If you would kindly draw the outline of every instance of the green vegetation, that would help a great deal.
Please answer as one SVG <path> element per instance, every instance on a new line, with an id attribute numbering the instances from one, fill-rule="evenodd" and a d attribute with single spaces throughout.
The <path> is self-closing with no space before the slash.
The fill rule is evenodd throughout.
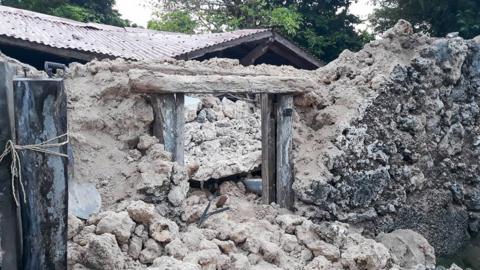
<path id="1" fill-rule="evenodd" d="M 162 31 L 175 32 L 193 34 L 195 29 L 197 28 L 197 22 L 193 20 L 190 14 L 185 11 L 177 10 L 161 15 L 156 15 L 157 19 L 153 19 L 148 22 L 148 28 L 150 29 Z"/>
<path id="2" fill-rule="evenodd" d="M 434 36 L 444 36 L 448 33 L 453 32 L 459 32 L 462 37 L 467 38 L 472 38 L 480 34 L 480 0 L 380 0 L 376 0 L 380 7 L 375 12 L 371 20 L 377 32 L 383 31 L 394 25 L 400 19 L 405 19 L 412 23 L 416 29 L 432 34 Z"/>
<path id="3" fill-rule="evenodd" d="M 130 21 L 122 19 L 117 11 L 113 9 L 116 0 L 104 0 L 100 1 L 94 0 L 0 0 L 1 5 L 9 6 L 38 12 L 84 22 L 90 22 L 101 23 L 118 26 L 128 26 Z"/>
<path id="4" fill-rule="evenodd" d="M 195 30 L 202 32 L 219 32 L 247 28 L 272 28 L 281 33 L 312 52 L 321 59 L 328 61 L 336 58 L 343 49 L 357 50 L 361 48 L 365 42 L 369 41 L 373 37 L 365 33 L 358 33 L 353 27 L 360 22 L 359 18 L 349 13 L 349 6 L 354 0 L 223 0 L 158 0 L 153 2 L 167 11 L 164 15 L 158 16 L 149 23 L 149 28 L 170 31 L 174 29 L 179 32 L 191 33 L 193 24 Z"/>

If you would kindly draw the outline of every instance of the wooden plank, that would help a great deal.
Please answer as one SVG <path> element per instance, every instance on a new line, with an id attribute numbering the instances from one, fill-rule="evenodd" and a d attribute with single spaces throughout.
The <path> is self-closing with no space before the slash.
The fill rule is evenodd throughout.
<path id="1" fill-rule="evenodd" d="M 228 93 L 250 93 L 254 94 L 263 93 L 270 93 L 275 94 L 286 93 L 299 94 L 315 90 L 317 86 L 315 81 L 309 78 L 303 77 L 281 76 L 264 76 L 266 75 L 252 76 L 222 75 L 186 75 L 168 74 L 140 69 L 133 69 L 128 72 L 129 80 L 129 86 L 133 92 L 151 94 L 197 93 L 227 94 Z"/>
<path id="2" fill-rule="evenodd" d="M 175 148 L 173 156 L 174 160 L 179 164 L 184 165 L 184 154 L 185 134 L 185 121 L 184 98 L 184 94 L 178 93 L 176 94 L 175 107 L 176 111 L 175 112 L 175 130 L 176 134 L 175 139 Z"/>
<path id="3" fill-rule="evenodd" d="M 173 160 L 183 165 L 184 163 L 184 98 L 183 94 L 157 94 L 151 96 L 152 104 L 154 112 L 153 134 L 164 144 L 165 150 L 172 153 Z"/>
<path id="4" fill-rule="evenodd" d="M 276 162 L 275 151 L 276 153 L 276 146 L 275 142 L 276 138 L 275 113 L 274 106 L 274 95 L 270 94 L 261 94 L 261 120 L 262 148 L 262 199 L 263 203 L 268 204 L 276 201 L 275 195 L 276 191 L 276 180 L 275 176 Z"/>
<path id="5" fill-rule="evenodd" d="M 292 138 L 293 130 L 292 126 L 293 102 L 293 97 L 290 95 L 277 95 L 276 112 L 276 160 L 276 183 L 277 193 L 276 195 L 277 203 L 281 206 L 292 210 L 294 202 L 294 195 L 292 187 L 293 181 L 292 143 Z"/>
<path id="6" fill-rule="evenodd" d="M 298 61 L 308 64 L 304 68 L 311 69 L 316 69 L 325 65 L 324 61 L 319 60 L 314 56 L 306 51 L 302 49 L 290 41 L 286 39 L 280 35 L 274 32 L 273 37 L 276 43 L 277 43 L 286 49 L 289 55 L 291 55 L 296 58 L 299 59 Z M 286 59 L 288 60 L 291 61 L 291 57 L 290 59 Z"/>
<path id="7" fill-rule="evenodd" d="M 240 63 L 245 66 L 253 65 L 258 58 L 265 54 L 268 50 L 270 45 L 273 41 L 273 39 L 268 39 L 257 46 L 245 56 L 240 60 Z"/>
<path id="8" fill-rule="evenodd" d="M 17 209 L 12 196 L 11 179 L 10 166 L 11 160 L 9 156 L 0 163 L 0 269 L 9 270 L 19 269 L 21 264 L 21 243 L 18 214 Z M 15 70 L 14 67 L 5 62 L 0 62 L 0 128 L 0 143 L 1 151 L 11 137 L 11 131 L 9 117 L 7 97 L 7 92 L 13 93 L 13 78 Z"/>
<path id="9" fill-rule="evenodd" d="M 54 155 L 41 153 L 29 150 L 20 150 L 19 154 L 21 162 L 21 173 L 26 195 L 25 202 L 21 199 L 23 238 L 23 269 L 66 269 L 67 263 L 67 239 L 68 195 L 67 187 L 68 179 L 68 159 Z M 67 132 L 67 110 L 66 93 L 61 79 L 39 79 L 14 79 L 14 98 L 17 145 L 37 144 L 43 142 Z M 59 147 L 53 147 L 48 150 L 67 154 L 67 145 Z"/>
<path id="10" fill-rule="evenodd" d="M 244 44 L 246 43 L 253 42 L 267 38 L 272 37 L 273 33 L 270 31 L 260 32 L 255 34 L 249 35 L 228 41 L 222 42 L 215 45 L 206 47 L 176 56 L 174 58 L 184 60 L 189 60 L 201 57 L 208 53 L 216 52 Z"/>

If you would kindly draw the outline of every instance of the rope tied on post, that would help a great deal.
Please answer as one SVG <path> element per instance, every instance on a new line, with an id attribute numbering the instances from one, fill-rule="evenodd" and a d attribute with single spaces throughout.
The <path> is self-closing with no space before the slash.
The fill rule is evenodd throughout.
<path id="1" fill-rule="evenodd" d="M 28 150 L 46 154 L 68 158 L 69 155 L 50 150 L 50 148 L 59 147 L 66 145 L 69 143 L 68 133 L 66 133 L 61 135 L 45 141 L 38 144 L 20 145 L 16 145 L 12 140 L 8 140 L 6 144 L 5 148 L 3 152 L 0 156 L 0 163 L 7 156 L 11 153 L 12 161 L 10 166 L 11 170 L 11 181 L 13 197 L 18 208 L 20 205 L 16 193 L 15 183 L 15 179 L 17 179 L 22 192 L 24 202 L 26 202 L 26 197 L 24 185 L 22 179 L 21 170 L 21 166 L 20 157 L 17 150 Z M 54 141 L 59 141 L 64 138 L 64 141 L 58 142 Z"/>

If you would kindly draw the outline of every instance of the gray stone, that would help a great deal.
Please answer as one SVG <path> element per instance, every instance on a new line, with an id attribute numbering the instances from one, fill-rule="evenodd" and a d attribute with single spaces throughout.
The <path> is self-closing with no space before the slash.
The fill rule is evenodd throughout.
<path id="1" fill-rule="evenodd" d="M 395 256 L 396 262 L 399 266 L 409 269 L 413 269 L 419 266 L 424 266 L 428 268 L 434 268 L 436 264 L 435 252 L 433 248 L 423 236 L 411 230 L 397 230 L 387 234 L 380 234 L 377 238 L 377 240 L 387 247 L 394 256 Z"/>
<path id="2" fill-rule="evenodd" d="M 85 266 L 93 269 L 97 269 L 112 270 L 122 269 L 124 265 L 124 261 L 122 253 L 118 246 L 114 235 L 107 233 L 100 235 L 92 235 L 88 244 L 87 243 L 86 251 L 84 259 Z"/>

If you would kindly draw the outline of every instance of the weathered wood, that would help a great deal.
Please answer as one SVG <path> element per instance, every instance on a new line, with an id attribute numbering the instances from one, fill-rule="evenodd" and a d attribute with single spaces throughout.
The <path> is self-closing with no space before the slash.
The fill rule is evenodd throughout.
<path id="1" fill-rule="evenodd" d="M 45 154 L 29 150 L 20 150 L 22 181 L 25 187 L 26 197 L 26 203 L 21 199 L 23 237 L 23 269 L 66 269 L 67 263 L 67 240 L 68 194 L 67 190 L 68 176 L 68 159 L 54 155 Z M 67 119 L 66 96 L 62 79 L 46 79 L 42 80 L 28 79 L 14 79 L 14 86 L 15 90 L 14 97 L 17 145 L 37 144 L 43 142 L 67 132 Z M 60 147 L 49 148 L 51 151 L 67 154 L 67 145 Z"/>
<path id="2" fill-rule="evenodd" d="M 272 37 L 273 33 L 270 31 L 261 32 L 251 35 L 246 35 L 243 37 L 219 43 L 215 45 L 193 51 L 183 54 L 179 55 L 174 58 L 178 59 L 187 60 L 198 58 L 203 56 L 208 53 L 216 52 L 220 51 L 237 46 L 247 43 L 252 42 L 266 38 Z"/>
<path id="3" fill-rule="evenodd" d="M 164 145 L 166 150 L 172 153 L 173 160 L 183 165 L 184 161 L 184 95 L 180 93 L 178 94 L 159 94 L 151 96 L 154 113 L 153 133 Z"/>
<path id="4" fill-rule="evenodd" d="M 265 75 L 253 76 L 219 75 L 195 75 L 191 76 L 185 75 L 176 75 L 139 69 L 133 69 L 128 72 L 129 80 L 129 85 L 133 92 L 152 94 L 194 93 L 211 93 L 215 94 L 238 93 L 272 93 L 274 94 L 285 93 L 299 94 L 315 90 L 316 84 L 314 81 L 306 77 L 266 76 Z"/>
<path id="5" fill-rule="evenodd" d="M 293 131 L 292 129 L 293 99 L 292 95 L 277 95 L 276 112 L 277 125 L 276 130 L 276 183 L 277 193 L 276 195 L 277 203 L 281 206 L 292 210 L 294 201 L 294 195 L 292 187 L 293 181 L 292 143 L 292 137 Z"/>
<path id="6" fill-rule="evenodd" d="M 274 104 L 274 95 L 270 94 L 261 94 L 261 123 L 262 145 L 262 199 L 263 203 L 268 204 L 275 202 L 276 184 L 275 172 L 276 166 L 276 159 L 275 154 L 276 150 L 276 146 L 275 142 L 276 138 L 275 115 Z"/>
<path id="7" fill-rule="evenodd" d="M 173 157 L 176 162 L 182 165 L 184 164 L 184 155 L 185 149 L 184 151 L 185 137 L 185 121 L 184 98 L 184 94 L 178 93 L 174 96 L 176 96 L 175 109 L 176 109 L 175 118 L 175 130 L 176 134 L 175 141 L 175 149 L 173 153 Z"/>
<path id="8" fill-rule="evenodd" d="M 0 269 L 7 270 L 15 270 L 20 268 L 21 249 L 19 227 L 19 221 L 17 217 L 17 209 L 14 202 L 12 194 L 10 166 L 11 159 L 7 156 L 0 164 Z M 11 132 L 7 101 L 7 91 L 13 92 L 13 85 L 14 67 L 4 62 L 0 62 L 0 148 L 2 152 L 7 140 L 11 139 Z"/>
<path id="9" fill-rule="evenodd" d="M 299 64 L 301 68 L 306 69 L 316 69 L 325 65 L 324 61 L 319 60 L 315 57 L 283 37 L 281 35 L 274 33 L 273 36 L 275 43 L 280 45 L 276 47 L 284 47 L 285 49 L 281 55 L 281 56 L 286 58 L 289 61 L 293 61 Z"/>
<path id="10" fill-rule="evenodd" d="M 267 39 L 267 40 L 263 42 L 257 46 L 245 56 L 240 60 L 240 63 L 245 66 L 253 65 L 258 58 L 265 54 L 268 50 L 270 45 L 273 41 L 273 39 Z"/>

